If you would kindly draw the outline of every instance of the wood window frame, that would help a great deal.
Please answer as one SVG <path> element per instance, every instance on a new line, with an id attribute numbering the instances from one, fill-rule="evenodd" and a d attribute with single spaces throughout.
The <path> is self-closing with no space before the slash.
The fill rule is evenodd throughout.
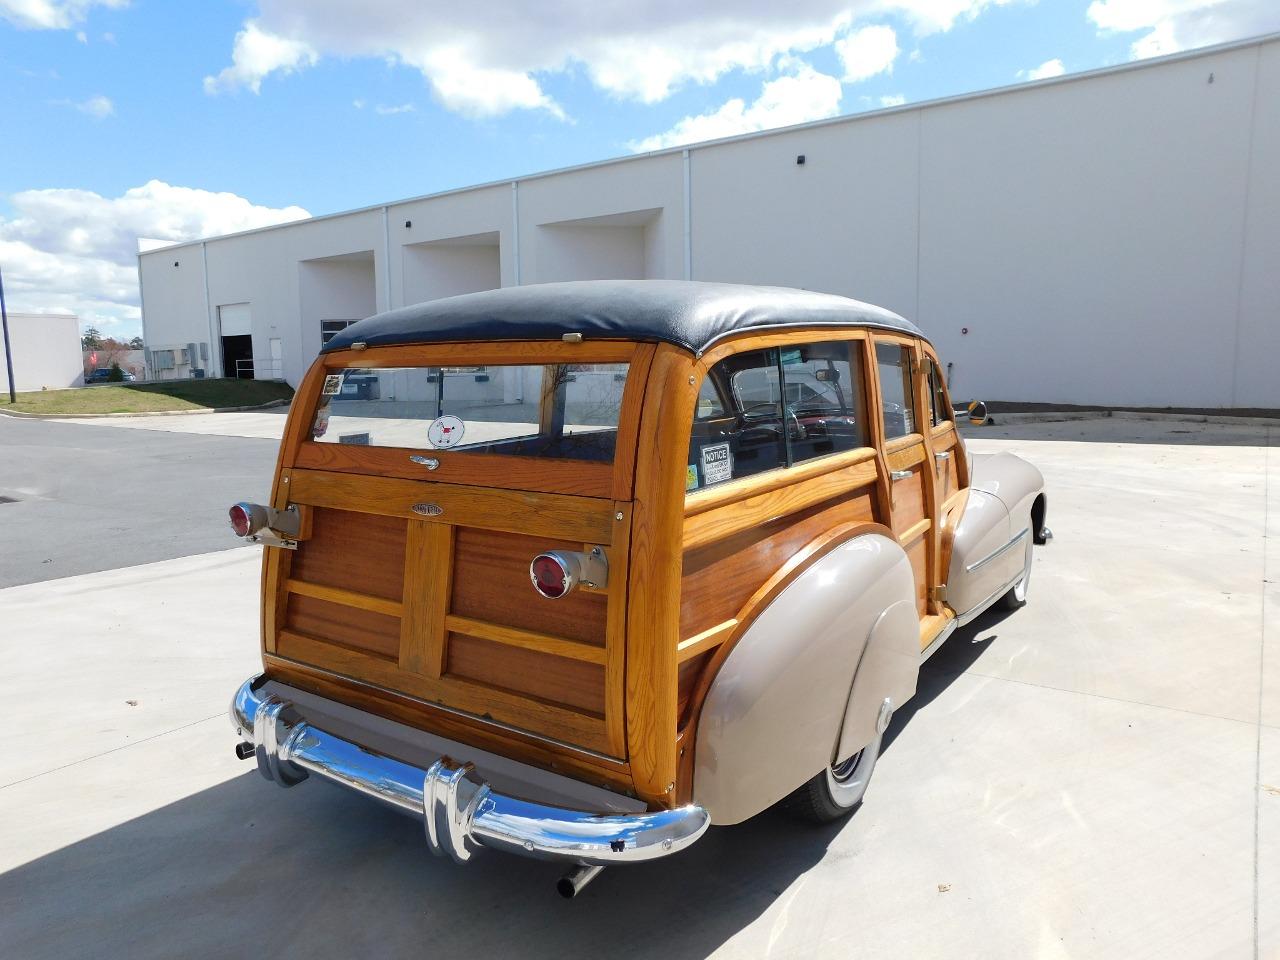
<path id="1" fill-rule="evenodd" d="M 306 398 L 300 389 L 294 401 L 305 414 L 305 427 L 294 439 L 290 465 L 310 469 L 524 490 L 565 493 L 629 502 L 633 497 L 636 448 L 641 408 L 655 345 L 623 341 L 572 342 L 536 342 L 447 343 L 386 346 L 360 350 L 348 349 L 322 355 L 312 369 L 325 373 L 348 368 L 385 369 L 399 367 L 543 365 L 605 363 L 628 363 L 628 373 L 619 413 L 614 460 L 610 463 L 465 451 L 436 451 L 428 448 L 345 446 L 312 441 L 308 433 L 320 400 L 318 387 Z M 408 457 L 425 454 L 440 461 L 439 469 L 428 474 Z M 541 399 L 540 422 L 548 422 L 545 394 Z"/>

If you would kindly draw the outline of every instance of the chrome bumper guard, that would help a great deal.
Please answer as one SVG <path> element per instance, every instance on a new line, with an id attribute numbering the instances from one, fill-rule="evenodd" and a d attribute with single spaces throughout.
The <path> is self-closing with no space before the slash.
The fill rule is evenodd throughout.
<path id="1" fill-rule="evenodd" d="M 641 862 L 660 858 L 686 849 L 705 832 L 711 820 L 705 808 L 693 804 L 676 809 L 630 814 L 596 814 L 546 805 L 496 793 L 478 776 L 473 765 L 441 757 L 425 770 L 385 755 L 308 724 L 294 704 L 271 694 L 261 695 L 253 689 L 259 678 L 252 678 L 238 689 L 231 704 L 230 717 L 241 736 L 252 740 L 260 774 L 284 787 L 293 786 L 313 773 L 371 797 L 422 820 L 429 849 L 436 855 L 447 855 L 460 864 L 469 860 L 475 844 L 523 856 L 597 866 Z"/>

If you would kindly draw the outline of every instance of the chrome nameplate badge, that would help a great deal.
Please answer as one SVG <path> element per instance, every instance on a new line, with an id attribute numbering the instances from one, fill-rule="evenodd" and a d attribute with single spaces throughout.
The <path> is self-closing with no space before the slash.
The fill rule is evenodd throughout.
<path id="1" fill-rule="evenodd" d="M 438 517 L 444 513 L 444 509 L 436 503 L 415 503 L 411 508 L 414 512 L 422 516 Z"/>

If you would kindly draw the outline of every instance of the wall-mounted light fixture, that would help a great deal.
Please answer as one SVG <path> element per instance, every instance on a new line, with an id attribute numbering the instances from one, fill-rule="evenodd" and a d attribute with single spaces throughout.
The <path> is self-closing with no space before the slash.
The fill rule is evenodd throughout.
<path id="1" fill-rule="evenodd" d="M 804 165 L 806 161 L 805 155 L 801 154 L 796 156 L 796 165 Z"/>
<path id="2" fill-rule="evenodd" d="M 406 229 L 413 227 L 412 226 L 412 221 L 410 220 L 406 220 L 404 225 Z"/>
<path id="3" fill-rule="evenodd" d="M 175 268 L 179 267 L 180 263 L 179 261 L 174 261 L 173 265 Z"/>

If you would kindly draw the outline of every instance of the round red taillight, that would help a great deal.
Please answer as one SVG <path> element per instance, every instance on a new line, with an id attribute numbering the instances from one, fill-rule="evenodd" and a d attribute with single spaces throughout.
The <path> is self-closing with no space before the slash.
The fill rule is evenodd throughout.
<path id="1" fill-rule="evenodd" d="M 252 526 L 250 513 L 243 504 L 235 504 L 229 510 L 229 518 L 230 524 L 236 536 L 242 538 L 249 536 Z"/>
<path id="2" fill-rule="evenodd" d="M 552 599 L 562 598 L 571 588 L 573 584 L 572 575 L 558 557 L 550 554 L 540 554 L 534 558 L 530 566 L 530 576 L 535 589 L 544 597 Z"/>

